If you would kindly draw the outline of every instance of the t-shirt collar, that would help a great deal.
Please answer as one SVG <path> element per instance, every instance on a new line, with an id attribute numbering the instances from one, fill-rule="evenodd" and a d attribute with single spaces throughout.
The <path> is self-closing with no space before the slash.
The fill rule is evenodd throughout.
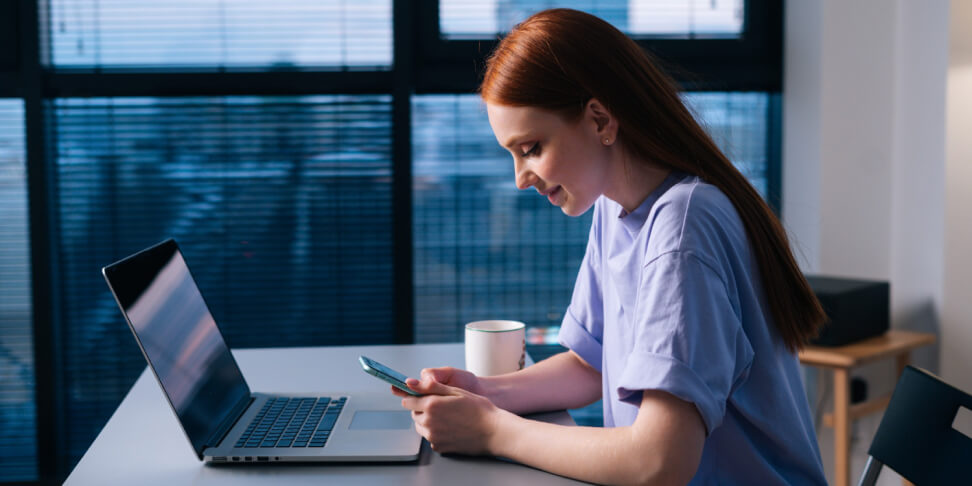
<path id="1" fill-rule="evenodd" d="M 684 178 L 687 174 L 672 170 L 659 186 L 655 188 L 639 206 L 633 211 L 629 213 L 622 207 L 618 216 L 622 224 L 631 236 L 635 236 L 640 232 L 650 213 L 651 209 L 656 201 L 670 188 Z"/>

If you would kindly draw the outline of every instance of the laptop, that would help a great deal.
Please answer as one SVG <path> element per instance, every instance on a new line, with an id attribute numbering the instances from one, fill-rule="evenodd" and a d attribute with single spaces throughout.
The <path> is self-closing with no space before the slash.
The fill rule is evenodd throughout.
<path id="1" fill-rule="evenodd" d="M 170 239 L 101 269 L 124 316 L 197 456 L 208 463 L 299 462 L 393 462 L 418 460 L 422 437 L 414 431 L 410 413 L 400 408 L 399 399 L 390 394 L 305 393 L 290 395 L 252 392 L 225 342 L 176 242 Z"/>

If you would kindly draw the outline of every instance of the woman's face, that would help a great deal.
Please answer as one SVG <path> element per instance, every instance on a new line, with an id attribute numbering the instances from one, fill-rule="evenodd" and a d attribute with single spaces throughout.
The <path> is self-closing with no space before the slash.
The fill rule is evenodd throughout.
<path id="1" fill-rule="evenodd" d="M 499 144 L 511 152 L 514 160 L 516 186 L 521 190 L 533 187 L 569 216 L 578 216 L 587 211 L 607 188 L 608 180 L 608 152 L 599 137 L 597 123 L 586 114 L 577 123 L 569 123 L 553 112 L 533 107 L 514 107 L 487 103 L 487 111 L 490 124 Z"/>

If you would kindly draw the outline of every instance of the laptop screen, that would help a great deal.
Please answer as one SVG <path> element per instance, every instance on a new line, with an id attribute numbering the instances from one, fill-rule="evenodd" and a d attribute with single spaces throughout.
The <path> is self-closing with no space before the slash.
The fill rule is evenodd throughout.
<path id="1" fill-rule="evenodd" d="M 103 269 L 104 274 L 145 356 L 157 377 L 196 452 L 200 454 L 222 423 L 242 401 L 250 398 L 250 391 L 215 322 L 175 242 L 169 240 Z"/>

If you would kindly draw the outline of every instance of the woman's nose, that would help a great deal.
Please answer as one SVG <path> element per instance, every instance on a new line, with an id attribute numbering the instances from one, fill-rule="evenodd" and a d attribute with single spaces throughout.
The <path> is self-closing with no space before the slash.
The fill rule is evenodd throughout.
<path id="1" fill-rule="evenodd" d="M 536 180 L 536 176 L 532 172 L 525 168 L 525 164 L 521 162 L 515 162 L 515 182 L 518 189 L 523 190 L 528 188 L 535 184 Z"/>

